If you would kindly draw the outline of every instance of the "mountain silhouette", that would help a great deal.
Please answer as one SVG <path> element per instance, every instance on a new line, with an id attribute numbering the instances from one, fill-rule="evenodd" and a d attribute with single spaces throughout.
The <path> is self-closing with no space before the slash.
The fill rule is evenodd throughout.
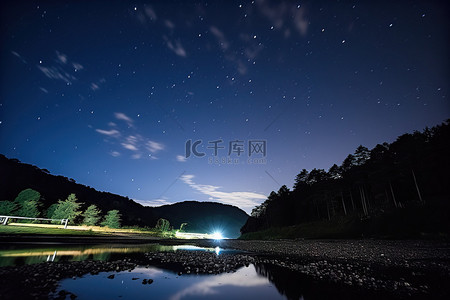
<path id="1" fill-rule="evenodd" d="M 240 229 L 246 222 L 248 215 L 242 210 L 234 206 L 211 202 L 188 201 L 157 207 L 145 207 L 129 198 L 107 192 L 98 191 L 91 187 L 76 183 L 74 179 L 50 174 L 48 170 L 39 168 L 33 165 L 22 163 L 16 159 L 9 159 L 0 153 L 0 200 L 6 200 L 13 201 L 22 190 L 30 188 L 40 192 L 42 206 L 39 210 L 44 211 L 52 204 L 67 198 L 70 193 L 75 193 L 84 211 L 89 205 L 94 204 L 101 209 L 103 213 L 115 209 L 119 210 L 122 216 L 122 225 L 129 226 L 133 225 L 154 227 L 159 218 L 167 219 L 174 228 L 179 228 L 182 223 L 187 223 L 188 232 L 211 233 L 215 230 L 220 230 L 225 237 L 234 238 L 240 236 Z"/>

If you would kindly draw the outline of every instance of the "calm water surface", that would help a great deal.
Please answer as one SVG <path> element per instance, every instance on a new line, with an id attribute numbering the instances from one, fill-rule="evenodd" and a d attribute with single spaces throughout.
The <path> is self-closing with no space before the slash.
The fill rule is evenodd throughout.
<path id="1" fill-rule="evenodd" d="M 130 272 L 104 272 L 97 275 L 88 275 L 74 279 L 66 279 L 61 282 L 59 290 L 64 290 L 77 295 L 78 299 L 169 299 L 173 300 L 206 299 L 286 299 L 265 276 L 258 274 L 254 265 L 243 267 L 234 273 L 225 273 L 217 275 L 185 275 L 179 276 L 175 273 L 152 267 L 146 268 L 137 268 Z M 142 284 L 142 279 L 154 279 L 152 284 Z M 116 274 L 112 280 L 107 277 L 112 274 Z"/>
<path id="2" fill-rule="evenodd" d="M 105 272 L 94 275 L 89 274 L 73 279 L 65 279 L 60 282 L 60 286 L 57 292 L 64 290 L 77 295 L 78 299 L 212 299 L 216 300 L 225 299 L 349 299 L 348 291 L 340 291 L 332 286 L 319 284 L 298 273 L 293 272 L 278 266 L 259 263 L 243 267 L 235 272 L 215 275 L 197 274 L 184 274 L 180 276 L 172 270 L 163 266 L 145 268 L 140 266 L 131 271 L 117 272 Z M 168 246 L 156 244 L 132 245 L 4 245 L 0 246 L 0 266 L 22 265 L 44 262 L 49 260 L 57 262 L 66 261 L 99 260 L 118 260 L 128 257 L 142 258 L 145 252 L 174 251 L 180 250 L 199 251 L 210 251 L 220 255 L 224 253 L 238 253 L 239 251 L 215 248 L 203 248 L 185 245 L 177 246 Z M 153 279 L 153 284 L 142 284 L 142 279 Z M 107 277 L 114 274 L 113 280 Z M 69 294 L 65 299 L 70 299 Z"/>
<path id="3" fill-rule="evenodd" d="M 100 260 L 115 260 L 120 259 L 126 256 L 129 257 L 134 255 L 139 256 L 146 252 L 172 251 L 183 250 L 220 252 L 223 253 L 232 253 L 237 251 L 214 248 L 203 248 L 187 245 L 169 246 L 156 244 L 132 245 L 117 245 L 105 244 L 103 245 L 5 245 L 0 247 L 0 266 L 6 266 L 30 264 L 44 262 L 49 260 L 54 262 L 67 261 Z"/>

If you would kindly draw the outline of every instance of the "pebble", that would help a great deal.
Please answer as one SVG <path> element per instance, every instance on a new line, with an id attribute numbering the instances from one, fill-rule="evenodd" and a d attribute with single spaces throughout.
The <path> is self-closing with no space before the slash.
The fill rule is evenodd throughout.
<path id="1" fill-rule="evenodd" d="M 384 291 L 405 297 L 409 295 L 425 295 L 426 299 L 435 289 L 436 283 L 430 279 L 435 272 L 442 274 L 444 280 L 448 279 L 450 274 L 448 246 L 444 244 L 436 246 L 432 243 L 401 241 L 403 242 L 370 240 L 352 241 L 311 241 L 307 240 L 297 241 L 243 241 L 227 240 L 220 246 L 244 250 L 249 254 L 231 254 L 225 253 L 217 255 L 213 252 L 187 251 L 145 253 L 144 259 L 137 261 L 130 258 L 114 262 L 94 261 L 70 262 L 57 263 L 51 262 L 21 266 L 0 268 L 0 295 L 2 295 L 2 287 L 11 287 L 24 295 L 35 295 L 34 298 L 46 298 L 57 286 L 60 279 L 67 278 L 75 279 L 85 274 L 98 274 L 102 272 L 112 272 L 131 271 L 137 266 L 157 266 L 174 268 L 179 275 L 188 276 L 188 274 L 218 274 L 226 272 L 234 272 L 239 268 L 253 264 L 269 264 L 300 273 L 313 279 L 340 284 L 350 287 L 359 286 L 365 290 Z M 153 284 L 153 279 L 143 279 L 142 284 Z M 198 241 L 199 246 L 207 241 Z M 401 251 L 410 247 L 412 251 Z M 107 277 L 113 279 L 114 273 Z"/>

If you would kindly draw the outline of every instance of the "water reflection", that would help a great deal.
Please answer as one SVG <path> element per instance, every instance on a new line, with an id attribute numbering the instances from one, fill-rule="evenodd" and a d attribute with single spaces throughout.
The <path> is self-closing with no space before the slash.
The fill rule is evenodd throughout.
<path id="1" fill-rule="evenodd" d="M 306 300 L 332 299 L 336 300 L 343 299 L 347 300 L 352 299 L 376 300 L 383 299 L 390 299 L 392 298 L 388 295 L 362 289 L 345 286 L 338 283 L 334 283 L 319 281 L 313 279 L 303 274 L 289 270 L 283 267 L 271 264 L 258 263 L 254 266 L 257 273 L 265 277 L 275 286 L 278 291 L 288 299 L 308 299 Z"/>
<path id="2" fill-rule="evenodd" d="M 123 272 L 115 273 L 114 279 L 108 279 L 109 273 L 101 273 L 97 275 L 87 275 L 76 280 L 68 279 L 62 281 L 59 290 L 65 290 L 78 296 L 78 299 L 113 299 L 117 298 L 130 299 L 168 299 L 175 300 L 198 299 L 213 299 L 217 300 L 224 299 L 286 299 L 283 295 L 279 293 L 274 285 L 264 276 L 257 273 L 254 265 L 243 267 L 234 273 L 226 273 L 218 275 L 197 275 L 179 276 L 175 273 L 152 267 L 148 268 L 137 268 L 131 272 Z M 150 278 L 154 280 L 151 285 L 143 285 L 141 280 Z"/>
<path id="3" fill-rule="evenodd" d="M 256 275 L 254 266 L 253 265 L 247 268 L 242 268 L 235 273 L 229 274 L 224 274 L 217 276 L 213 276 L 179 291 L 168 299 L 173 300 L 180 300 L 190 296 L 195 297 L 193 298 L 203 297 L 207 295 L 218 295 L 223 287 L 235 289 L 236 288 L 253 288 L 270 285 L 266 277 Z"/>
<path id="4" fill-rule="evenodd" d="M 97 275 L 86 275 L 80 278 L 63 280 L 60 287 L 77 295 L 82 299 L 111 299 L 120 297 L 124 299 L 148 299 L 148 298 L 181 300 L 192 299 L 302 299 L 379 299 L 381 295 L 328 283 L 321 283 L 313 280 L 304 275 L 270 264 L 257 263 L 240 269 L 234 273 L 225 273 L 217 275 L 200 275 L 194 274 L 178 276 L 176 272 L 170 269 L 170 265 L 164 266 L 144 268 L 137 268 L 130 272 L 119 272 L 101 273 Z M 150 252 L 187 250 L 194 251 L 209 251 L 220 255 L 225 252 L 232 253 L 237 251 L 218 248 L 204 248 L 188 245 L 168 246 L 156 244 L 147 244 L 143 245 L 131 245 L 63 246 L 59 245 L 46 248 L 38 247 L 10 247 L 6 249 L 0 249 L 0 266 L 29 264 L 48 261 L 112 260 L 117 260 L 126 257 L 144 257 L 143 253 Z M 142 279 L 154 279 L 152 284 L 142 285 Z M 110 274 L 115 274 L 114 279 L 107 279 Z"/>
<path id="5" fill-rule="evenodd" d="M 47 259 L 47 263 L 49 261 L 54 262 L 57 252 L 56 249 L 53 255 L 48 255 Z"/>
<path id="6" fill-rule="evenodd" d="M 218 255 L 223 249 L 217 248 L 204 248 L 188 245 L 181 245 L 171 246 L 156 244 L 143 244 L 139 245 L 93 245 L 79 246 L 69 245 L 65 246 L 61 245 L 55 245 L 50 247 L 34 246 L 27 247 L 14 245 L 9 247 L 0 249 L 0 266 L 17 265 L 31 264 L 49 261 L 53 261 L 57 262 L 62 261 L 103 260 L 110 260 L 119 259 L 125 256 L 136 255 L 149 252 L 187 250 L 196 251 L 207 251 L 214 252 Z"/>
<path id="7" fill-rule="evenodd" d="M 286 296 L 287 299 L 303 299 L 305 293 L 307 295 L 306 299 L 321 299 L 313 296 L 317 294 L 317 287 L 304 276 L 298 273 L 293 272 L 283 268 L 270 264 L 256 264 L 255 267 L 258 274 L 262 275 L 269 279 L 271 283 L 275 286 L 280 293 Z M 310 294 L 311 289 L 314 289 L 314 293 Z"/>

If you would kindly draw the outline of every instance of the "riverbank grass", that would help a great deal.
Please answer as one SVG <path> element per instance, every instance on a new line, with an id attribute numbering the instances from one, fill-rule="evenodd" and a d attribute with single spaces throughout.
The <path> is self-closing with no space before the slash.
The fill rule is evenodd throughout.
<path id="1" fill-rule="evenodd" d="M 69 226 L 65 230 L 63 225 L 43 224 L 21 223 L 10 223 L 6 226 L 0 226 L 0 234 L 13 235 L 31 234 L 70 235 L 93 236 L 118 235 L 137 235 L 160 236 L 161 234 L 155 230 L 144 228 L 139 228 L 135 227 L 131 228 L 125 228 L 115 229 L 106 227 L 94 226 Z"/>

